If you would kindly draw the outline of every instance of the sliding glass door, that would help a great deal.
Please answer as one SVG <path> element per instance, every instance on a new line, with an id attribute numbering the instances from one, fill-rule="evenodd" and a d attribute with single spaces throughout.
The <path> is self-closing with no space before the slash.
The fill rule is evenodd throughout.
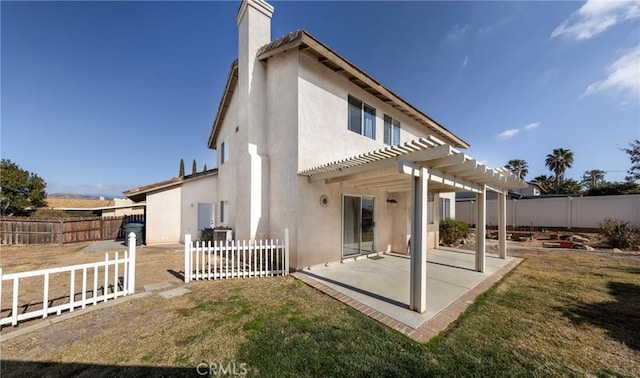
<path id="1" fill-rule="evenodd" d="M 375 228 L 374 199 L 370 197 L 351 196 L 343 195 L 343 237 L 342 256 L 347 257 L 374 252 Z"/>

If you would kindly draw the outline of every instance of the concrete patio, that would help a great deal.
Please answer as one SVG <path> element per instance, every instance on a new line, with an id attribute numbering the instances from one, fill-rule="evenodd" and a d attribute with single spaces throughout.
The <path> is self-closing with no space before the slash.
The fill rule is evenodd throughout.
<path id="1" fill-rule="evenodd" d="M 483 292 L 519 263 L 521 259 L 513 257 L 501 259 L 496 255 L 487 254 L 485 273 L 475 272 L 475 254 L 470 251 L 451 249 L 436 249 L 427 253 L 427 311 L 421 314 L 409 309 L 409 291 L 410 257 L 396 254 L 386 254 L 360 259 L 356 261 L 312 267 L 295 273 L 296 277 L 368 315 L 422 342 L 425 337 L 413 337 L 417 334 L 429 333 L 434 336 L 459 315 L 479 294 Z"/>

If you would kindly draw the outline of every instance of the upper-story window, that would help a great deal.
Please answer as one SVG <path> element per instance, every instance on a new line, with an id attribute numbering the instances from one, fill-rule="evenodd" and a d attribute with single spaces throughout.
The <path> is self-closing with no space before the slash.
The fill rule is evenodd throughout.
<path id="1" fill-rule="evenodd" d="M 376 113 L 375 108 L 371 107 L 355 97 L 349 96 L 348 99 L 348 129 L 354 132 L 365 136 L 375 140 L 376 138 L 375 134 L 376 124 Z"/>
<path id="2" fill-rule="evenodd" d="M 397 120 L 385 114 L 384 117 L 384 143 L 388 145 L 395 146 L 400 145 L 400 122 Z"/>
<path id="3" fill-rule="evenodd" d="M 220 164 L 222 164 L 228 161 L 229 159 L 229 136 L 225 137 L 221 144 L 220 151 Z"/>

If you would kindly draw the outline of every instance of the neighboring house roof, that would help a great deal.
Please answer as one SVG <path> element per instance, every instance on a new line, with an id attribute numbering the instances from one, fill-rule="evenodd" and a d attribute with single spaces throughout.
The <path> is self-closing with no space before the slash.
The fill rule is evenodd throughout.
<path id="1" fill-rule="evenodd" d="M 257 57 L 260 61 L 294 48 L 310 53 L 317 57 L 319 62 L 338 74 L 343 76 L 351 82 L 360 87 L 377 98 L 429 129 L 434 135 L 444 139 L 455 147 L 468 148 L 469 144 L 386 87 L 362 70 L 344 58 L 304 30 L 299 30 L 288 34 L 264 46 L 258 50 Z M 227 82 L 209 140 L 209 148 L 215 148 L 216 139 L 237 81 L 237 61 L 234 61 Z"/>
<path id="2" fill-rule="evenodd" d="M 186 176 L 174 178 L 144 186 L 124 191 L 123 194 L 135 202 L 144 201 L 147 195 L 150 194 L 180 186 L 184 183 L 215 175 L 216 175 L 219 169 L 216 168 Z"/>
<path id="3" fill-rule="evenodd" d="M 109 200 L 90 199 L 82 198 L 61 198 L 49 197 L 46 199 L 47 207 L 57 209 L 62 208 L 91 209 L 101 207 L 105 207 L 113 204 L 113 201 Z"/>
<path id="4" fill-rule="evenodd" d="M 70 211 L 97 211 L 112 210 L 121 209 L 134 208 L 138 208 L 146 206 L 146 203 L 142 202 L 137 202 L 135 203 L 119 205 L 105 206 L 91 208 L 79 207 L 73 208 L 75 207 L 57 207 L 51 208 L 55 210 Z"/>

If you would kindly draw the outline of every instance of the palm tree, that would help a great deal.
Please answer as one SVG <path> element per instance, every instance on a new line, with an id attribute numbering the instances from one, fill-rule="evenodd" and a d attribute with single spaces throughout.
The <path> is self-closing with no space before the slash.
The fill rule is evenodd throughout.
<path id="1" fill-rule="evenodd" d="M 580 194 L 581 192 L 582 186 L 580 183 L 573 179 L 565 179 L 567 180 L 562 180 L 561 185 L 562 192 L 568 194 Z"/>
<path id="2" fill-rule="evenodd" d="M 537 184 L 540 188 L 545 194 L 550 192 L 551 191 L 553 187 L 554 181 L 553 177 L 546 175 L 539 175 L 532 180 L 533 183 Z"/>
<path id="3" fill-rule="evenodd" d="M 504 167 L 508 169 L 514 174 L 518 176 L 519 178 L 524 179 L 525 177 L 528 173 L 528 164 L 525 160 L 519 159 L 514 159 L 509 161 Z"/>
<path id="4" fill-rule="evenodd" d="M 573 164 L 574 160 L 573 152 L 567 149 L 559 148 L 553 150 L 553 153 L 546 156 L 545 164 L 555 175 L 556 190 L 556 194 L 558 194 L 560 190 L 561 179 L 566 169 L 571 168 Z"/>
<path id="5" fill-rule="evenodd" d="M 593 189 L 604 184 L 605 174 L 607 172 L 600 170 L 588 170 L 583 174 L 581 183 L 588 189 Z"/>

